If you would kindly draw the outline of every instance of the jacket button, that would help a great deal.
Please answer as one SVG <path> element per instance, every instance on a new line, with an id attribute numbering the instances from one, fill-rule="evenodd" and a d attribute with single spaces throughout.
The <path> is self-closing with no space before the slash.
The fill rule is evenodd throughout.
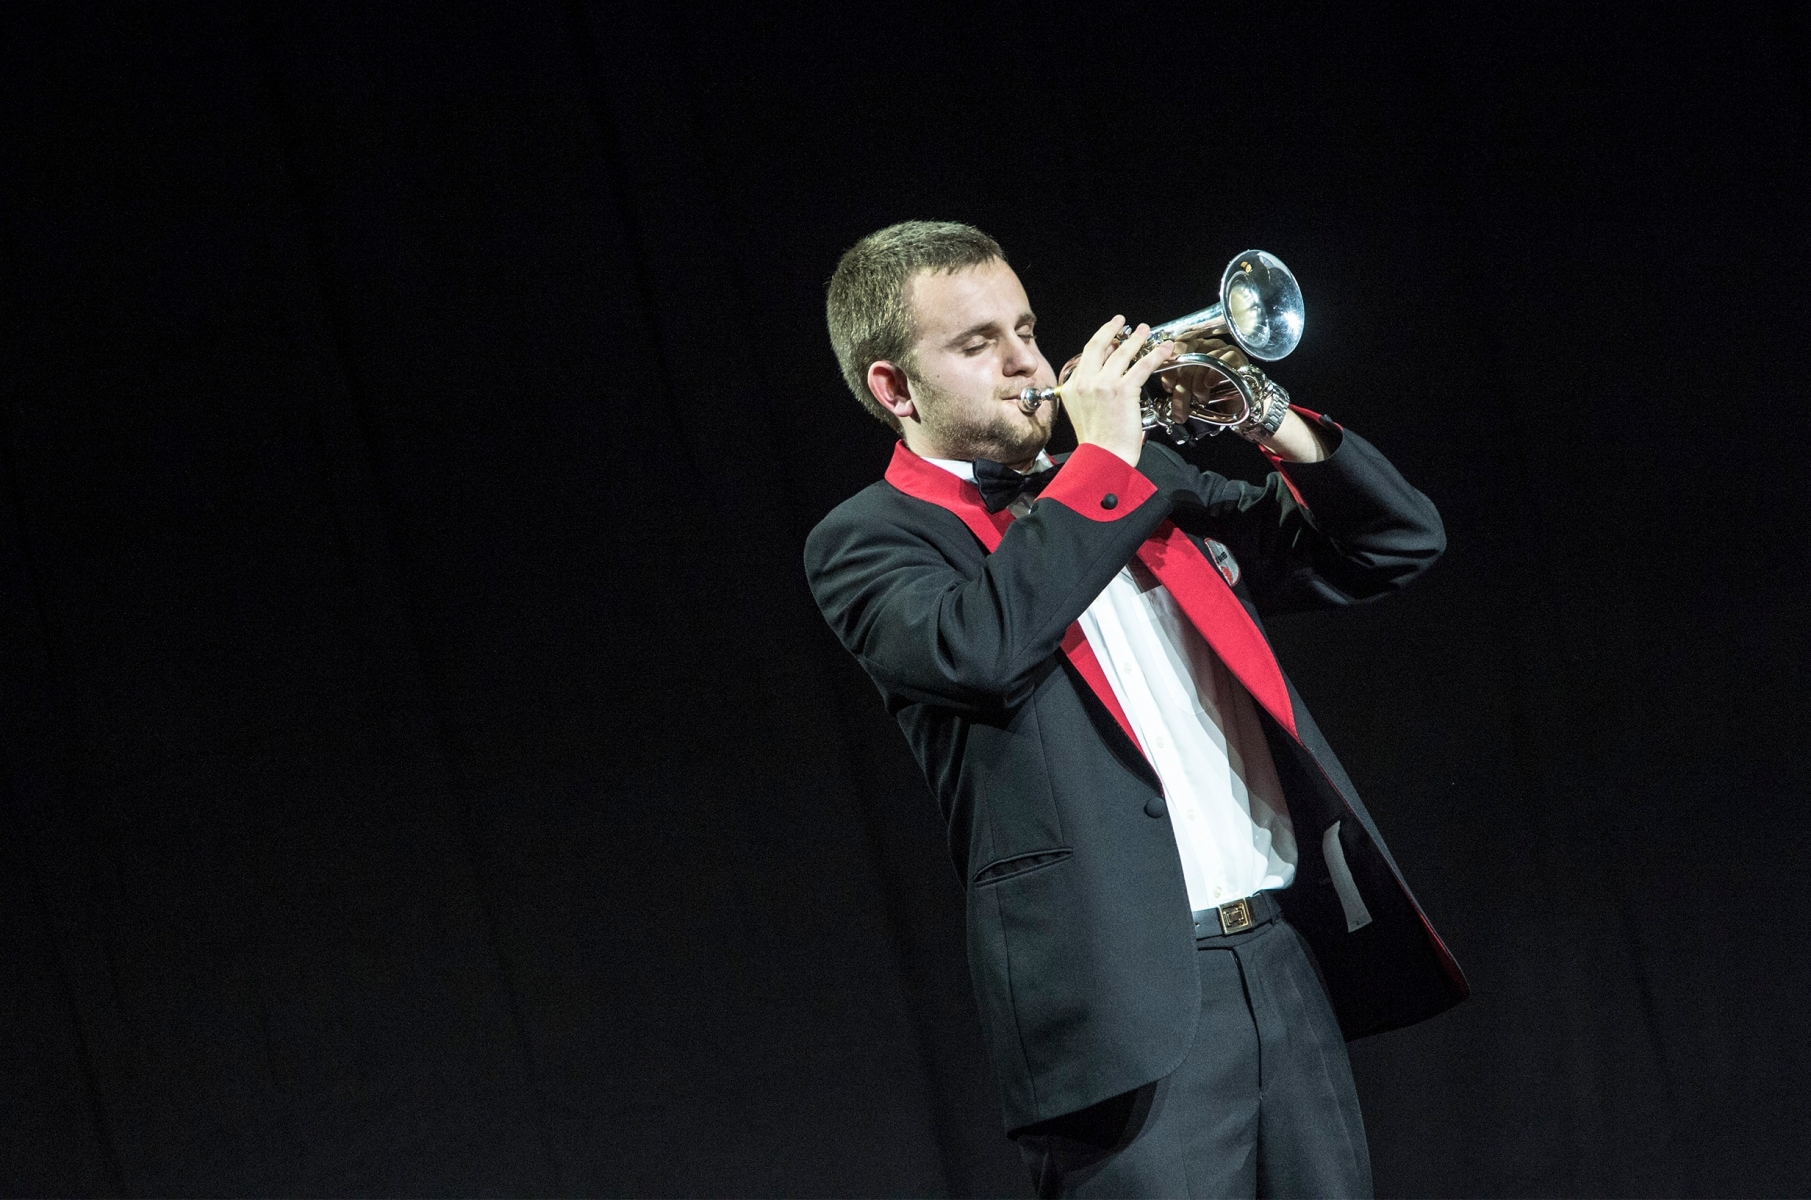
<path id="1" fill-rule="evenodd" d="M 1106 493 L 1100 501 L 1101 508 L 1111 510 L 1117 506 L 1118 499 L 1115 493 Z"/>
<path id="2" fill-rule="evenodd" d="M 1152 818 L 1163 818 L 1167 812 L 1166 800 L 1160 795 L 1154 795 L 1147 800 L 1144 809 L 1145 813 Z"/>

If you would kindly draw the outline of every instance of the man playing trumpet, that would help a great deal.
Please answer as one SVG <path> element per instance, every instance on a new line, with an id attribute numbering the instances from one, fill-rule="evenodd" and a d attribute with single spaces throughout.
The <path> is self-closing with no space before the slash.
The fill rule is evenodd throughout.
<path id="1" fill-rule="evenodd" d="M 829 331 L 846 381 L 867 409 L 901 435 L 885 478 L 838 507 L 811 532 L 804 561 L 824 618 L 873 679 L 915 753 L 948 824 L 951 855 L 966 890 L 969 959 L 1008 1134 L 1017 1141 L 1041 1195 L 1369 1195 L 1371 1170 L 1343 1039 L 1411 1024 L 1458 1002 L 1467 993 L 1461 973 L 1418 907 L 1361 800 L 1270 652 L 1261 619 L 1279 612 L 1363 602 L 1395 591 L 1431 564 L 1445 544 L 1437 512 L 1367 441 L 1304 409 L 1255 372 L 1254 402 L 1233 426 L 1276 465 L 1262 487 L 1197 470 L 1145 432 L 1140 391 L 1181 350 L 1207 350 L 1235 369 L 1245 360 L 1226 345 L 1145 348 L 1146 326 L 1121 339 L 1119 316 L 1099 328 L 1056 393 L 1079 444 L 1060 464 L 1045 455 L 1057 404 L 1036 402 L 1057 380 L 1035 341 L 1035 315 L 996 243 L 967 225 L 909 221 L 867 236 L 843 257 L 829 286 Z"/>

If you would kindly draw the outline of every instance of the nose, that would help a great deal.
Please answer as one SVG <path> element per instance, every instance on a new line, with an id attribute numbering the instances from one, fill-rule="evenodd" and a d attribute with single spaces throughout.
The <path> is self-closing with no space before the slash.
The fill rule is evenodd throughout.
<path id="1" fill-rule="evenodd" d="M 1015 338 L 1007 340 L 1007 351 L 1002 366 L 1003 373 L 1010 378 L 1028 377 L 1036 373 L 1039 357 L 1034 349 Z"/>

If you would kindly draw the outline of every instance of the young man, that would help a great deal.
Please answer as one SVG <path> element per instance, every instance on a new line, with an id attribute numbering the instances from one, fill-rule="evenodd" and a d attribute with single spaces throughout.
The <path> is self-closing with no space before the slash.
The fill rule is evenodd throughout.
<path id="1" fill-rule="evenodd" d="M 1054 471 L 1044 455 L 1056 404 L 1023 411 L 1022 390 L 1054 383 L 1024 290 L 992 240 L 968 226 L 911 221 L 867 236 L 843 257 L 829 286 L 829 331 L 847 383 L 867 408 L 902 436 L 885 478 L 838 507 L 809 536 L 805 567 L 822 614 L 876 683 L 914 750 L 949 825 L 951 854 L 967 892 L 969 959 L 1007 1123 L 1043 1195 L 1365 1195 L 1370 1163 L 1342 1039 L 1412 1024 L 1463 999 L 1464 979 L 1415 902 L 1356 792 L 1270 653 L 1261 616 L 1381 597 L 1422 572 L 1444 548 L 1438 514 L 1367 442 L 1267 386 L 1243 433 L 1278 465 L 1262 488 L 1196 470 L 1169 448 L 1143 440 L 1139 388 L 1175 346 L 1137 356 L 1146 328 L 1116 346 L 1119 316 L 1097 330 L 1060 394 L 1080 444 Z"/>

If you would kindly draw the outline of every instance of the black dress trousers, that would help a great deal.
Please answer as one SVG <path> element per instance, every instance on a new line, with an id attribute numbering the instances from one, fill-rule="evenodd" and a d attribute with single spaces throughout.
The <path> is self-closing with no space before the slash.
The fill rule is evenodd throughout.
<path id="1" fill-rule="evenodd" d="M 1040 1197 L 1370 1197 L 1373 1189 L 1367 1147 L 1343 1037 L 1304 939 L 1279 916 L 1247 932 L 1199 939 L 1197 946 L 1202 1005 L 1193 1043 L 1182 1063 L 1167 1077 L 1082 1110 L 1027 1128 L 1017 1138 Z"/>

